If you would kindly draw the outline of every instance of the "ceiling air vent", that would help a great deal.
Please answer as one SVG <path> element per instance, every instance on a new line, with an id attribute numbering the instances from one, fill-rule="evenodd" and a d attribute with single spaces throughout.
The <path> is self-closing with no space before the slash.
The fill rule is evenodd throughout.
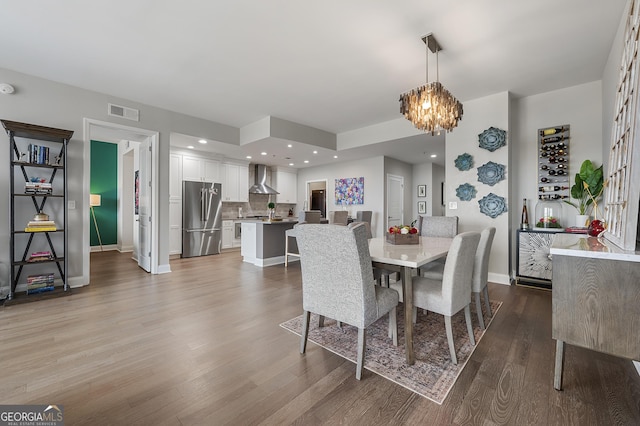
<path id="1" fill-rule="evenodd" d="M 127 107 L 117 105 L 108 103 L 108 115 L 123 118 L 134 121 L 139 121 L 139 110 Z"/>

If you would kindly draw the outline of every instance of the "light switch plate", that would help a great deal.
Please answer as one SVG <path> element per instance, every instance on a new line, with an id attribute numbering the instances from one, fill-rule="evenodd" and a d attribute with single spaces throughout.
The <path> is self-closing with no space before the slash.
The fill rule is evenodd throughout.
<path id="1" fill-rule="evenodd" d="M 75 200 L 69 200 L 68 203 L 68 209 L 71 210 L 76 209 L 76 204 Z"/>
<path id="2" fill-rule="evenodd" d="M 449 202 L 449 209 L 454 210 L 458 208 L 457 206 L 457 202 Z"/>

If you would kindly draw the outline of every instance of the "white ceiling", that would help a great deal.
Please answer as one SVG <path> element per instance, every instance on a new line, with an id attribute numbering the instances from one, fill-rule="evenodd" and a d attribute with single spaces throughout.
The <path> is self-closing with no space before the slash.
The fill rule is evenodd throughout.
<path id="1" fill-rule="evenodd" d="M 439 80 L 462 102 L 507 90 L 517 96 L 527 96 L 600 79 L 627 0 L 461 0 L 453 1 L 419 0 L 388 1 L 378 0 L 328 0 L 317 2 L 286 0 L 182 1 L 133 0 L 88 1 L 82 0 L 2 1 L 4 19 L 0 28 L 1 67 L 238 127 L 272 116 L 337 134 L 399 118 L 398 94 L 425 83 L 425 48 L 420 36 L 432 32 L 443 49 L 439 56 Z M 275 163 L 275 155 L 295 158 L 297 168 L 306 156 L 316 156 L 312 164 L 337 160 L 383 154 L 411 163 L 427 162 L 432 151 L 444 157 L 443 136 L 434 141 L 427 135 L 346 151 L 319 150 L 319 154 L 308 154 L 309 146 L 295 143 L 291 149 L 279 146 L 285 142 L 271 139 L 237 148 L 224 143 L 219 149 L 241 150 L 235 155 L 258 155 L 264 149 Z M 172 135 L 172 144 L 192 143 L 179 135 Z M 434 60 L 430 55 L 430 80 L 435 76 Z"/>

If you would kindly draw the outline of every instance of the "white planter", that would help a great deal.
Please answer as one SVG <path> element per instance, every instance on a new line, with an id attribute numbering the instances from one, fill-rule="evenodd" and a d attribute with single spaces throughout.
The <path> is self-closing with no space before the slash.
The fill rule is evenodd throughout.
<path id="1" fill-rule="evenodd" d="M 575 224 L 575 226 L 580 227 L 587 227 L 588 225 L 589 220 L 590 216 L 588 215 L 576 215 Z"/>

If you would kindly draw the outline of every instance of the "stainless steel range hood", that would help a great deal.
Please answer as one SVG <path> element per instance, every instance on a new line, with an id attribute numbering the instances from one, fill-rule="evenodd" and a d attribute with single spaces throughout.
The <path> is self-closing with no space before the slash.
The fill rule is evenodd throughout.
<path id="1" fill-rule="evenodd" d="M 267 185 L 266 186 L 267 176 L 267 169 L 266 165 L 256 164 L 255 167 L 255 184 L 249 188 L 249 194 L 266 194 L 268 195 L 273 194 L 279 194 L 277 191 Z"/>

